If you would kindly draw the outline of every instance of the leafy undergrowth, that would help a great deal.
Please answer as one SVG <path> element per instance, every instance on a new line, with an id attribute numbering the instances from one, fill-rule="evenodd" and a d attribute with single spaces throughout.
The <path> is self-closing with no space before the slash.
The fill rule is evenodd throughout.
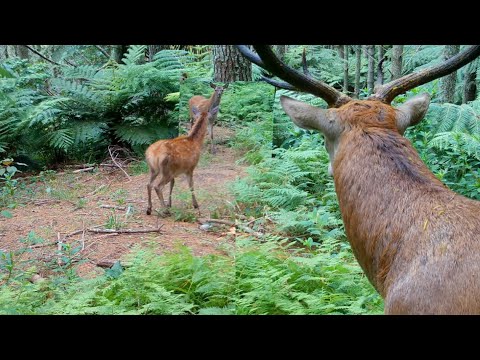
<path id="1" fill-rule="evenodd" d="M 365 278 L 347 246 L 334 240 L 324 242 L 314 251 L 293 248 L 293 243 L 273 237 L 261 244 L 247 237 L 238 238 L 235 248 L 230 249 L 229 255 L 210 255 L 196 258 L 187 247 L 183 247 L 174 252 L 158 255 L 151 249 L 136 249 L 124 263 L 129 265 L 124 270 L 118 263 L 103 275 L 92 279 L 58 276 L 32 283 L 27 280 L 27 272 L 22 278 L 14 278 L 0 287 L 0 314 L 252 314 L 377 314 L 383 311 L 383 302 Z"/>

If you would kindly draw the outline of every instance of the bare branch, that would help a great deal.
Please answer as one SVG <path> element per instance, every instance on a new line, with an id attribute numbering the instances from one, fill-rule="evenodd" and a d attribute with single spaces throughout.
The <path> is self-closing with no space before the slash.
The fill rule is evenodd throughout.
<path id="1" fill-rule="evenodd" d="M 55 65 L 62 66 L 62 64 L 56 62 L 46 57 L 39 52 L 27 45 L 22 45 L 25 47 L 29 50 L 45 60 Z"/>
<path id="2" fill-rule="evenodd" d="M 110 57 L 110 56 L 103 48 L 98 45 L 94 45 L 108 60 Z"/>

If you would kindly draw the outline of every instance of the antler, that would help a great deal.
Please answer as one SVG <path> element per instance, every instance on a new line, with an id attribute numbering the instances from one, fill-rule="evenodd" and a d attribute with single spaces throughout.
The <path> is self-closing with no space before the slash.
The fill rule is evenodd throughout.
<path id="1" fill-rule="evenodd" d="M 262 76 L 263 80 L 277 87 L 292 90 L 308 92 L 323 99 L 328 103 L 329 107 L 338 107 L 353 99 L 344 94 L 323 82 L 315 79 L 310 76 L 306 64 L 305 49 L 302 56 L 304 74 L 288 66 L 277 57 L 269 45 L 253 45 L 257 54 L 253 53 L 246 45 L 237 45 L 238 49 L 248 60 L 271 73 L 284 81 L 273 80 L 266 76 Z M 477 58 L 480 54 L 480 45 L 474 45 L 464 50 L 443 63 L 421 71 L 419 72 L 410 74 L 390 82 L 379 87 L 374 94 L 369 97 L 370 100 L 378 100 L 388 104 L 397 96 L 406 92 L 411 89 L 431 81 L 449 74 Z"/>
<path id="2" fill-rule="evenodd" d="M 308 92 L 325 100 L 330 107 L 338 107 L 353 99 L 323 82 L 310 77 L 306 68 L 305 53 L 303 55 L 303 67 L 305 75 L 288 66 L 277 57 L 269 45 L 254 45 L 254 48 L 258 55 L 254 54 L 246 45 L 237 45 L 238 49 L 247 59 L 285 81 L 281 82 L 262 76 L 263 80 L 277 87 L 293 90 Z"/>
<path id="3" fill-rule="evenodd" d="M 440 64 L 416 73 L 412 73 L 383 85 L 373 94 L 368 98 L 372 100 L 379 100 L 388 104 L 397 96 L 411 89 L 431 81 L 449 74 L 470 62 L 480 55 L 480 45 L 476 45 L 468 48 L 444 62 Z"/>

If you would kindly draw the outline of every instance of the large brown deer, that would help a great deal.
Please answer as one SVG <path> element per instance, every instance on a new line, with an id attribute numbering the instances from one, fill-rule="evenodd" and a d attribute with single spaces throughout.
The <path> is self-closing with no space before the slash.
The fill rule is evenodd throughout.
<path id="1" fill-rule="evenodd" d="M 289 67 L 277 58 L 269 46 L 254 46 L 257 55 L 245 46 L 237 46 L 246 58 L 283 80 L 279 81 L 265 77 L 266 81 L 278 87 L 308 92 L 324 99 L 329 104 L 329 109 L 321 109 L 285 96 L 279 98 L 283 108 L 297 126 L 322 132 L 330 159 L 329 169 L 334 178 L 335 187 L 347 236 L 356 258 L 372 284 L 384 299 L 385 314 L 480 314 L 480 203 L 455 193 L 438 180 L 422 161 L 408 139 L 402 136 L 406 129 L 421 121 L 428 109 L 430 98 L 428 94 L 415 96 L 396 108 L 389 105 L 393 99 L 406 91 L 452 72 L 479 56 L 480 46 L 472 46 L 443 63 L 417 73 L 413 73 L 379 87 L 368 100 L 354 100 L 325 83 L 309 76 L 304 60 L 304 74 Z"/>
<path id="2" fill-rule="evenodd" d="M 195 121 L 193 126 L 188 135 L 166 140 L 159 140 L 148 147 L 145 153 L 146 161 L 150 170 L 150 180 L 147 185 L 148 201 L 147 215 L 151 215 L 152 206 L 151 193 L 154 182 L 158 175 L 161 178 L 154 188 L 158 196 L 162 208 L 166 208 L 162 192 L 165 185 L 170 182 L 169 197 L 167 207 L 171 207 L 172 201 L 172 192 L 176 177 L 180 175 L 185 174 L 187 178 L 189 187 L 192 194 L 192 201 L 194 208 L 199 208 L 194 192 L 193 172 L 199 161 L 202 146 L 205 135 L 208 122 L 211 117 L 216 115 L 218 111 L 218 106 L 202 112 L 196 107 L 192 106 L 192 112 Z"/>
<path id="3" fill-rule="evenodd" d="M 219 86 L 212 83 L 209 84 L 214 90 L 210 98 L 206 99 L 205 97 L 198 95 L 192 97 L 189 101 L 190 117 L 190 121 L 193 127 L 193 118 L 192 107 L 196 107 L 202 111 L 207 111 L 211 108 L 219 106 L 223 92 L 223 91 L 227 89 L 229 84 L 223 86 Z M 216 152 L 213 140 L 213 127 L 216 121 L 217 116 L 215 115 L 210 117 L 208 124 L 208 131 L 210 138 L 211 146 L 210 151 L 213 155 Z"/>

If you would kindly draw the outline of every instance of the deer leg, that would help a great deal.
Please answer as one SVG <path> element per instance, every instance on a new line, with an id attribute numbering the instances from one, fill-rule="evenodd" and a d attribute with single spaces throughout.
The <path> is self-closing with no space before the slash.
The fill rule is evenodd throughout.
<path id="1" fill-rule="evenodd" d="M 167 177 L 164 175 L 160 181 L 157 186 L 154 187 L 161 204 L 161 207 L 164 208 L 166 207 L 162 192 L 164 187 L 171 179 L 172 178 Z"/>
<path id="2" fill-rule="evenodd" d="M 213 123 L 209 123 L 208 127 L 210 138 L 211 147 L 210 152 L 213 154 L 217 153 L 216 152 L 213 140 Z"/>
<path id="3" fill-rule="evenodd" d="M 146 214 L 149 215 L 151 214 L 152 207 L 151 192 L 153 185 L 153 183 L 159 172 L 160 171 L 155 171 L 151 169 L 150 172 L 150 180 L 148 184 L 147 184 L 148 204 Z"/>
<path id="4" fill-rule="evenodd" d="M 195 197 L 194 191 L 193 172 L 193 171 L 191 172 L 186 174 L 188 180 L 188 184 L 191 192 L 192 194 L 192 199 L 193 207 L 196 209 L 200 208 L 199 207 L 197 201 Z"/>
<path id="5" fill-rule="evenodd" d="M 172 193 L 175 182 L 174 178 L 172 178 L 172 180 L 170 182 L 169 199 L 167 205 L 167 207 L 171 207 L 172 203 Z"/>

